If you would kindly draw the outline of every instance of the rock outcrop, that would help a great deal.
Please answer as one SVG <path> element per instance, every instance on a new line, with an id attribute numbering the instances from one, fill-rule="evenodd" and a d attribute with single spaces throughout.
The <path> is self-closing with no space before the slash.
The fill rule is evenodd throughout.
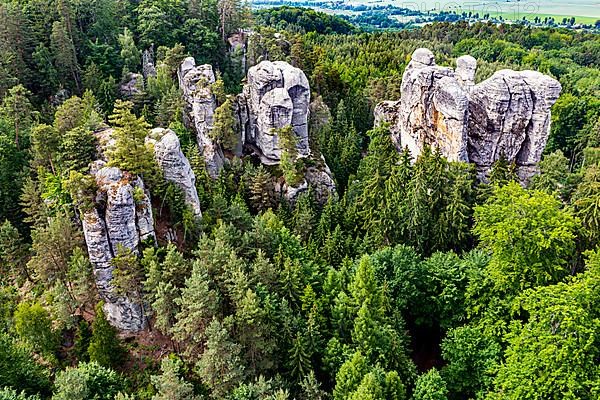
<path id="1" fill-rule="evenodd" d="M 437 66 L 432 53 L 426 49 L 417 49 L 403 76 L 401 100 L 396 102 L 383 102 L 375 108 L 375 124 L 388 123 L 395 143 L 400 148 L 408 147 L 413 157 L 417 157 L 426 145 L 438 148 L 444 156 L 453 161 L 470 161 L 476 165 L 480 179 L 485 180 L 493 163 L 501 157 L 516 163 L 520 179 L 525 184 L 534 173 L 548 138 L 550 126 L 550 109 L 557 100 L 561 90 L 560 82 L 539 72 L 503 70 L 496 72 L 493 76 L 475 85 L 476 61 L 471 55 L 458 58 L 456 70 L 450 68 Z"/>
<path id="2" fill-rule="evenodd" d="M 225 159 L 222 150 L 219 145 L 212 140 L 210 136 L 210 132 L 213 127 L 214 119 L 214 112 L 216 108 L 216 101 L 211 89 L 211 85 L 215 83 L 215 76 L 211 65 L 206 64 L 197 66 L 193 57 L 188 57 L 183 61 L 178 70 L 178 74 L 179 86 L 183 93 L 183 97 L 185 104 L 185 109 L 184 118 L 186 125 L 196 133 L 197 142 L 206 164 L 209 175 L 215 179 L 224 165 Z"/>
<path id="3" fill-rule="evenodd" d="M 146 141 L 153 144 L 154 150 L 155 158 L 163 173 L 164 178 L 168 181 L 175 183 L 184 193 L 186 202 L 192 209 L 197 217 L 202 216 L 199 198 L 195 184 L 196 180 L 195 175 L 188 160 L 182 152 L 179 139 L 175 132 L 169 129 L 155 128 L 151 132 Z"/>
<path id="4" fill-rule="evenodd" d="M 93 168 L 98 189 L 94 208 L 88 210 L 82 214 L 83 228 L 89 255 L 93 267 L 99 294 L 105 302 L 104 308 L 110 322 L 120 330 L 133 332 L 145 329 L 146 321 L 142 305 L 116 293 L 111 283 L 114 269 L 111 263 L 120 245 L 137 253 L 142 240 L 155 240 L 152 211 L 149 196 L 139 178 L 131 177 L 115 167 L 106 167 L 99 160 Z"/>
<path id="5" fill-rule="evenodd" d="M 253 146 L 263 163 L 273 165 L 280 161 L 282 151 L 275 130 L 291 125 L 296 136 L 298 153 L 300 157 L 306 157 L 310 155 L 308 139 L 308 113 L 310 101 L 310 89 L 308 81 L 303 71 L 285 62 L 278 61 L 274 62 L 263 61 L 249 69 L 247 77 L 247 83 L 244 87 L 243 92 L 238 98 L 238 108 L 240 123 L 246 143 Z"/>
<path id="6" fill-rule="evenodd" d="M 134 73 L 128 73 L 123 81 L 119 87 L 119 93 L 126 98 L 130 99 L 142 94 L 144 86 L 144 80 L 142 74 Z"/>
<path id="7" fill-rule="evenodd" d="M 282 150 L 277 130 L 291 125 L 295 136 L 298 158 L 306 158 L 311 156 L 309 145 L 309 124 L 310 86 L 303 71 L 285 62 L 277 61 L 263 61 L 249 69 L 242 93 L 237 96 L 233 104 L 237 134 L 236 147 L 227 153 L 238 157 L 252 153 L 258 156 L 264 165 L 277 165 L 281 160 Z M 222 147 L 211 139 L 210 132 L 213 127 L 216 104 L 211 88 L 215 80 L 212 67 L 208 65 L 196 66 L 194 59 L 190 57 L 184 60 L 178 71 L 179 85 L 182 90 L 186 108 L 186 122 L 194 130 L 210 176 L 216 179 L 226 160 Z M 320 160 L 315 160 L 320 167 L 311 167 L 306 170 L 304 182 L 297 187 L 282 186 L 278 192 L 292 202 L 299 193 L 308 190 L 309 185 L 315 188 L 318 198 L 326 198 L 335 191 L 335 185 L 328 167 Z"/>
<path id="8" fill-rule="evenodd" d="M 488 79 L 473 87 L 470 92 L 469 119 L 469 159 L 476 164 L 480 176 L 485 176 L 494 162 L 503 156 L 508 160 L 516 163 L 517 173 L 522 181 L 526 182 L 535 171 L 547 142 L 550 129 L 551 107 L 557 100 L 561 91 L 560 83 L 551 77 L 532 71 L 521 71 L 503 70 L 495 73 Z"/>

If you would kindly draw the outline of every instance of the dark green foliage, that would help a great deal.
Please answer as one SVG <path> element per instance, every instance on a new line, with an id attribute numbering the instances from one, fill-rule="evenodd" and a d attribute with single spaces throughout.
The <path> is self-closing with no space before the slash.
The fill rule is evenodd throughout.
<path id="1" fill-rule="evenodd" d="M 103 367 L 112 368 L 117 368 L 124 359 L 124 350 L 117 335 L 117 331 L 107 320 L 103 310 L 103 303 L 101 302 L 96 305 L 96 315 L 92 327 L 92 334 L 87 352 L 91 361 Z"/>
<path id="2" fill-rule="evenodd" d="M 257 12 L 258 23 L 262 25 L 270 25 L 282 29 L 300 29 L 307 33 L 314 32 L 323 34 L 334 33 L 345 34 L 353 32 L 355 28 L 345 20 L 336 16 L 308 9 L 296 7 L 283 6 L 269 9 L 262 9 Z"/>

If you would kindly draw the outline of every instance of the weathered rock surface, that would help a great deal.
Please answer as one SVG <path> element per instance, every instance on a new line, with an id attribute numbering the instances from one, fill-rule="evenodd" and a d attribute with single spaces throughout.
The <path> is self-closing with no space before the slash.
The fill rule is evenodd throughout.
<path id="1" fill-rule="evenodd" d="M 156 77 L 157 73 L 154 61 L 154 50 L 152 46 L 144 51 L 142 57 L 142 73 L 145 79 L 152 77 Z"/>
<path id="2" fill-rule="evenodd" d="M 183 61 L 178 70 L 178 74 L 179 86 L 183 93 L 183 97 L 185 104 L 185 121 L 189 128 L 195 132 L 197 141 L 205 161 L 209 175 L 215 179 L 224 165 L 225 158 L 219 145 L 210 138 L 210 131 L 213 127 L 214 119 L 214 112 L 216 108 L 216 101 L 211 89 L 211 85 L 215 82 L 215 78 L 212 66 L 207 64 L 196 66 L 195 61 L 193 57 L 188 57 Z"/>
<path id="3" fill-rule="evenodd" d="M 394 139 L 404 147 L 408 147 L 412 154 L 418 154 L 425 145 L 438 147 L 443 154 L 451 161 L 467 161 L 467 126 L 469 101 L 466 92 L 458 82 L 453 69 L 436 66 L 433 53 L 426 49 L 418 49 L 414 54 L 403 75 L 398 121 L 400 138 Z"/>
<path id="4" fill-rule="evenodd" d="M 143 75 L 136 73 L 128 73 L 124 80 L 119 87 L 119 91 L 121 95 L 127 98 L 132 98 L 139 95 L 143 92 L 144 84 Z"/>
<path id="5" fill-rule="evenodd" d="M 201 217 L 201 210 L 197 190 L 195 185 L 196 179 L 193 171 L 188 160 L 182 152 L 178 136 L 171 129 L 156 128 L 151 131 L 150 136 L 145 140 L 153 144 L 155 157 L 159 166 L 161 167 L 165 179 L 176 184 L 184 193 L 186 202 L 192 209 L 197 217 Z"/>
<path id="6" fill-rule="evenodd" d="M 121 330 L 135 332 L 145 328 L 146 322 L 142 305 L 134 302 L 126 297 L 117 295 L 111 284 L 113 269 L 110 263 L 120 245 L 137 253 L 141 241 L 148 239 L 155 240 L 152 211 L 150 200 L 141 180 L 124 174 L 120 169 L 113 167 L 104 167 L 101 161 L 95 163 L 92 169 L 95 176 L 98 189 L 94 208 L 86 211 L 82 216 L 82 223 L 90 260 L 93 266 L 98 290 L 105 303 L 104 307 L 107 317 L 112 324 Z M 141 190 L 144 195 L 136 202 L 135 191 Z"/>
<path id="7" fill-rule="evenodd" d="M 473 87 L 470 94 L 469 119 L 469 157 L 476 164 L 480 176 L 485 176 L 494 162 L 503 156 L 508 160 L 516 163 L 518 173 L 524 182 L 530 177 L 540 159 L 547 142 L 550 128 L 550 108 L 557 100 L 561 90 L 560 82 L 539 72 L 502 70 L 497 72 L 488 79 Z"/>
<path id="8" fill-rule="evenodd" d="M 550 109 L 557 100 L 561 90 L 560 82 L 539 72 L 503 70 L 496 72 L 493 76 L 479 84 L 475 85 L 476 61 L 471 55 L 458 58 L 456 69 L 436 66 L 432 53 L 426 49 L 417 49 L 403 76 L 401 100 L 397 102 L 383 102 L 375 108 L 375 124 L 389 123 L 392 136 L 399 148 L 408 147 L 414 157 L 418 156 L 425 145 L 436 147 L 450 160 L 470 161 L 476 165 L 479 177 L 485 180 L 493 163 L 503 156 L 510 162 L 515 162 L 520 179 L 525 184 L 534 173 L 548 138 L 550 127 Z"/>
<path id="9" fill-rule="evenodd" d="M 243 92 L 238 98 L 238 106 L 240 122 L 245 138 L 245 142 L 254 147 L 264 164 L 275 164 L 279 162 L 281 157 L 281 150 L 275 130 L 287 126 L 292 126 L 297 139 L 297 149 L 300 157 L 307 157 L 310 153 L 308 139 L 308 112 L 310 101 L 310 89 L 308 81 L 303 71 L 285 62 L 278 61 L 274 62 L 263 61 L 248 70 L 247 83 L 244 87 Z"/>

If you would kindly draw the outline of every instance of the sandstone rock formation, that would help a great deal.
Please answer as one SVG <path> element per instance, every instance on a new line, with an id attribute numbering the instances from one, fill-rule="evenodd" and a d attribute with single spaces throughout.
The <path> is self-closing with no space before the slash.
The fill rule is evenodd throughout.
<path id="1" fill-rule="evenodd" d="M 196 179 L 189 162 L 181 150 L 179 138 L 171 129 L 154 128 L 146 141 L 152 143 L 154 147 L 155 158 L 158 164 L 162 168 L 164 178 L 168 181 L 175 183 L 184 193 L 186 202 L 192 209 L 197 217 L 201 217 L 201 212 L 200 203 L 195 183 Z"/>
<path id="2" fill-rule="evenodd" d="M 503 155 L 507 160 L 516 162 L 517 172 L 522 181 L 527 181 L 534 172 L 546 145 L 550 129 L 550 109 L 558 98 L 561 90 L 560 82 L 539 72 L 502 70 L 495 73 L 490 78 L 471 88 L 469 110 L 469 159 L 476 164 L 480 176 L 485 176 L 494 162 Z"/>
<path id="3" fill-rule="evenodd" d="M 247 83 L 244 87 L 243 92 L 238 98 L 238 106 L 240 122 L 246 143 L 253 145 L 264 164 L 275 164 L 279 162 L 281 155 L 281 151 L 275 129 L 291 125 L 297 138 L 297 147 L 300 158 L 310 155 L 308 140 L 308 110 L 310 102 L 310 88 L 305 74 L 299 69 L 292 66 L 285 62 L 263 61 L 248 70 Z"/>
<path id="4" fill-rule="evenodd" d="M 183 93 L 186 111 L 185 116 L 186 125 L 196 133 L 196 138 L 201 152 L 204 158 L 208 172 L 211 177 L 216 178 L 223 166 L 225 158 L 219 145 L 212 140 L 210 136 L 210 131 L 213 126 L 216 103 L 215 98 L 211 90 L 211 85 L 215 82 L 215 78 L 212 66 L 207 64 L 196 66 L 195 61 L 193 57 L 188 57 L 183 61 L 178 70 L 178 74 L 179 86 Z"/>
<path id="5" fill-rule="evenodd" d="M 557 100 L 561 90 L 559 82 L 538 72 L 504 70 L 496 72 L 493 76 L 475 85 L 476 61 L 471 55 L 458 58 L 456 70 L 435 65 L 433 53 L 426 49 L 417 49 L 403 76 L 401 100 L 396 102 L 383 102 L 375 108 L 375 124 L 388 123 L 395 143 L 400 148 L 408 147 L 413 157 L 417 157 L 425 145 L 436 147 L 451 161 L 470 161 L 476 165 L 479 177 L 485 180 L 493 163 L 503 156 L 510 162 L 515 162 L 520 179 L 525 184 L 534 173 L 548 139 L 550 124 L 550 109 Z"/>
<path id="6" fill-rule="evenodd" d="M 110 262 L 115 255 L 119 245 L 137 252 L 141 241 L 149 239 L 155 240 L 152 211 L 149 196 L 139 178 L 134 178 L 123 173 L 120 169 L 113 167 L 104 167 L 100 160 L 92 169 L 95 173 L 98 190 L 94 208 L 86 211 L 82 216 L 83 229 L 90 259 L 93 266 L 98 290 L 105 303 L 104 307 L 107 317 L 112 324 L 123 331 L 138 331 L 145 328 L 146 322 L 142 305 L 134 302 L 126 297 L 116 294 L 111 283 L 113 270 Z M 133 194 L 141 190 L 141 199 Z"/>

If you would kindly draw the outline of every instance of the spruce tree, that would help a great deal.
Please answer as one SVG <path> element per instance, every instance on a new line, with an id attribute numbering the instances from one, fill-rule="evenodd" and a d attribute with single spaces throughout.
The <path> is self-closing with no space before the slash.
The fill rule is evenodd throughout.
<path id="1" fill-rule="evenodd" d="M 92 325 L 92 335 L 88 349 L 88 354 L 91 361 L 95 361 L 100 365 L 106 367 L 117 368 L 124 359 L 126 354 L 117 335 L 117 330 L 108 321 L 103 310 L 103 302 L 99 302 L 95 307 L 96 315 Z"/>

